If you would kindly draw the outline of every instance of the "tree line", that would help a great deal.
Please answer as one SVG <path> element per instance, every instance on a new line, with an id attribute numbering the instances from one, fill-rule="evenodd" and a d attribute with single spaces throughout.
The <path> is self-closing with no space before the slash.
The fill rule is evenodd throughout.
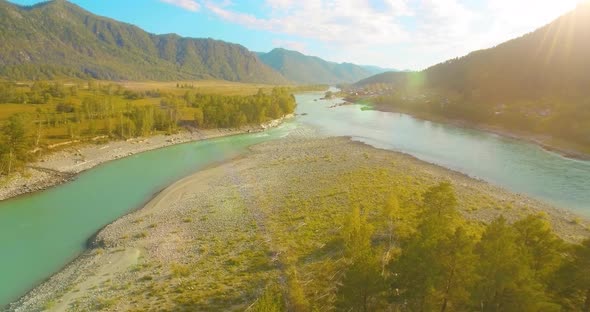
<path id="1" fill-rule="evenodd" d="M 187 107 L 192 116 L 188 116 L 187 120 L 192 119 L 195 127 L 210 128 L 236 128 L 251 124 L 259 124 L 273 119 L 277 119 L 294 112 L 296 104 L 295 99 L 291 94 L 289 88 L 273 88 L 270 94 L 265 94 L 261 88 L 256 95 L 248 96 L 229 96 L 214 94 L 203 94 L 195 92 L 186 92 L 182 97 L 171 95 L 165 97 L 162 101 L 162 106 L 167 107 Z"/>
<path id="2" fill-rule="evenodd" d="M 48 104 L 53 98 L 62 99 L 69 95 L 77 95 L 77 86 L 67 87 L 60 83 L 35 82 L 30 87 L 27 85 L 21 85 L 14 83 L 0 83 L 0 103 L 34 104 Z"/>
<path id="3" fill-rule="evenodd" d="M 566 96 L 557 94 L 538 98 L 516 98 L 491 101 L 481 94 L 474 92 L 434 89 L 412 89 L 396 88 L 395 92 L 389 92 L 373 98 L 374 104 L 389 105 L 397 109 L 413 113 L 423 114 L 448 118 L 465 120 L 478 124 L 498 125 L 506 129 L 548 135 L 585 146 L 590 146 L 590 125 L 587 121 L 590 117 L 590 98 L 578 95 L 572 95 Z"/>
<path id="4" fill-rule="evenodd" d="M 86 84 L 66 86 L 62 84 L 37 82 L 30 85 L 21 85 L 13 83 L 0 83 L 0 103 L 25 104 L 38 104 L 33 112 L 25 106 L 17 106 L 16 112 L 0 122 L 0 174 L 10 174 L 32 160 L 50 142 L 61 142 L 71 140 L 81 140 L 99 137 L 108 137 L 114 139 L 126 139 L 136 137 L 148 136 L 159 133 L 171 134 L 177 132 L 183 125 L 195 128 L 236 128 L 252 124 L 259 124 L 295 112 L 295 100 L 289 88 L 275 88 L 268 94 L 260 90 L 256 95 L 238 96 L 210 95 L 189 91 L 182 95 L 154 90 L 140 92 L 126 89 L 117 84 L 101 84 L 91 81 Z M 0 111 L 4 108 L 0 105 Z"/>

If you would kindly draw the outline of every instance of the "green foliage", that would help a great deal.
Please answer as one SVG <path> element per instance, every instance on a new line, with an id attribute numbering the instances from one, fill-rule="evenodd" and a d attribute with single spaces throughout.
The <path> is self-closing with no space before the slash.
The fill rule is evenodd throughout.
<path id="1" fill-rule="evenodd" d="M 29 119 L 23 114 L 17 114 L 10 117 L 2 129 L 3 139 L 0 143 L 0 165 L 1 173 L 10 174 L 16 169 L 22 166 L 25 162 L 29 160 L 31 156 L 29 150 L 33 145 L 32 134 L 33 130 Z"/>
<path id="2" fill-rule="evenodd" d="M 468 310 L 495 311 L 557 311 L 561 309 L 574 310 L 583 309 L 590 298 L 588 272 L 590 255 L 588 242 L 574 248 L 564 262 L 565 243 L 557 237 L 543 215 L 530 215 L 510 225 L 503 216 L 487 225 L 480 239 L 470 233 L 470 227 L 456 210 L 456 199 L 452 187 L 446 182 L 427 189 L 424 195 L 423 212 L 418 216 L 419 222 L 416 233 L 401 242 L 401 254 L 390 263 L 388 279 L 393 287 L 392 300 L 396 307 L 413 311 L 464 311 Z"/>
<path id="3" fill-rule="evenodd" d="M 501 217 L 490 224 L 484 233 L 476 251 L 479 257 L 478 273 L 481 277 L 474 295 L 474 301 L 480 304 L 483 311 L 533 311 L 538 309 L 538 304 L 545 301 L 540 283 L 535 279 L 531 268 L 527 263 L 519 239 L 517 231 L 507 223 L 505 219 Z"/>
<path id="4" fill-rule="evenodd" d="M 264 94 L 261 89 L 257 95 L 249 96 L 229 96 L 188 92 L 182 97 L 173 96 L 171 95 L 162 100 L 161 106 L 172 108 L 176 110 L 180 107 L 188 107 L 193 113 L 193 121 L 195 125 L 199 125 L 208 128 L 235 128 L 250 124 L 259 124 L 273 119 L 277 119 L 285 115 L 293 113 L 296 105 L 294 97 L 289 93 L 289 89 L 285 88 L 274 88 L 270 94 Z"/>
<path id="5" fill-rule="evenodd" d="M 387 230 L 388 242 L 388 248 L 392 248 L 394 243 L 394 238 L 397 233 L 399 237 L 406 237 L 406 230 L 405 225 L 402 221 L 403 219 L 399 217 L 402 216 L 401 210 L 398 198 L 394 195 L 390 195 L 389 197 L 383 206 L 382 215 L 382 219 L 385 224 Z"/>
<path id="6" fill-rule="evenodd" d="M 577 311 L 590 312 L 590 239 L 583 242 L 581 245 L 573 246 L 568 256 L 556 273 L 553 278 L 552 289 L 555 294 L 555 299 L 560 302 L 566 311 Z"/>
<path id="7" fill-rule="evenodd" d="M 381 274 L 378 260 L 374 256 L 370 257 L 365 257 L 354 260 L 351 265 L 347 268 L 341 281 L 342 285 L 338 288 L 335 306 L 338 310 L 345 311 L 363 311 L 361 312 L 375 311 L 380 305 L 378 296 L 385 288 L 385 284 Z"/>
<path id="8" fill-rule="evenodd" d="M 550 277 L 558 267 L 562 259 L 562 255 L 564 251 L 564 244 L 562 240 L 558 238 L 553 231 L 549 222 L 545 219 L 543 215 L 530 215 L 518 221 L 513 226 L 516 231 L 518 236 L 517 240 L 522 246 L 526 259 L 536 278 L 546 283 Z"/>
<path id="9" fill-rule="evenodd" d="M 344 227 L 343 234 L 343 239 L 347 256 L 353 260 L 360 259 L 368 257 L 372 257 L 371 237 L 373 233 L 373 227 L 368 223 L 365 215 L 361 214 L 359 206 L 355 206 Z"/>
<path id="10" fill-rule="evenodd" d="M 358 311 L 374 311 L 376 304 L 376 295 L 384 289 L 384 285 L 380 270 L 380 265 L 372 250 L 371 241 L 373 230 L 372 226 L 368 223 L 365 216 L 361 214 L 359 207 L 354 207 L 352 212 L 344 227 L 343 236 L 346 254 L 352 264 L 347 268 L 342 281 L 342 286 L 338 288 L 336 306 L 339 310 Z"/>
<path id="11" fill-rule="evenodd" d="M 424 198 L 425 214 L 424 219 L 436 218 L 438 223 L 450 223 L 458 217 L 457 202 L 456 196 L 452 185 L 448 182 L 443 182 L 431 188 L 424 194 Z"/>
<path id="12" fill-rule="evenodd" d="M 102 84 L 89 80 L 87 84 L 72 86 L 69 90 L 76 89 L 74 93 L 69 92 L 63 83 L 49 83 L 37 82 L 29 84 L 0 83 L 0 98 L 17 104 L 9 106 L 19 108 L 13 113 L 0 102 L 0 112 L 8 116 L 1 127 L 0 146 L 0 174 L 9 174 L 37 156 L 32 151 L 45 145 L 84 139 L 88 140 L 101 136 L 108 136 L 115 139 L 125 139 L 137 137 L 146 137 L 159 133 L 173 134 L 182 126 L 204 128 L 237 128 L 248 125 L 258 124 L 293 113 L 296 103 L 288 88 L 273 88 L 269 94 L 260 91 L 258 95 L 246 96 L 242 95 L 228 96 L 213 94 L 204 94 L 191 91 L 183 95 L 163 92 L 159 90 L 133 91 L 112 83 Z M 49 102 L 36 104 L 26 104 L 31 98 L 50 96 Z"/>
<path id="13" fill-rule="evenodd" d="M 400 290 L 394 297 L 394 302 L 407 306 L 413 310 L 437 310 L 444 311 L 450 308 L 464 307 L 469 294 L 468 290 L 475 278 L 474 271 L 473 238 L 469 236 L 464 228 L 456 226 L 459 215 L 457 209 L 457 203 L 452 186 L 448 183 L 442 183 L 427 190 L 424 196 L 424 211 L 416 234 L 403 243 L 401 256 L 391 264 L 391 280 L 393 285 Z"/>
<path id="14" fill-rule="evenodd" d="M 458 227 L 452 235 L 447 235 L 440 243 L 437 249 L 438 263 L 437 265 L 441 271 L 440 278 L 437 284 L 436 290 L 437 290 L 436 296 L 440 304 L 440 311 L 465 309 L 469 300 L 470 290 L 473 286 L 476 280 L 477 276 L 475 269 L 477 260 L 473 252 L 474 238 L 469 235 L 466 229 L 462 227 Z"/>

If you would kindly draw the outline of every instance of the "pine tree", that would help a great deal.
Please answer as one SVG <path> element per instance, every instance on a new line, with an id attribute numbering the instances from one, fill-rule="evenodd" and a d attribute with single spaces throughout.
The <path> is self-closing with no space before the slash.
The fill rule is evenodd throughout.
<path id="1" fill-rule="evenodd" d="M 424 196 L 424 210 L 416 233 L 402 245 L 403 249 L 400 257 L 390 266 L 392 283 L 396 289 L 393 295 L 394 301 L 405 306 L 411 310 L 426 311 L 436 310 L 445 311 L 450 307 L 465 306 L 468 288 L 472 284 L 474 273 L 473 239 L 467 235 L 465 230 L 460 226 L 460 217 L 456 207 L 457 203 L 452 186 L 448 183 L 442 183 L 428 189 Z"/>
<path id="2" fill-rule="evenodd" d="M 381 275 L 379 262 L 374 253 L 371 244 L 371 238 L 373 231 L 372 226 L 367 222 L 366 218 L 361 212 L 359 207 L 355 206 L 351 214 L 348 219 L 343 231 L 343 238 L 345 246 L 345 252 L 350 264 L 345 273 L 341 285 L 338 289 L 336 306 L 341 309 L 351 311 L 373 311 L 375 304 L 375 298 L 384 288 L 383 280 Z"/>
<path id="3" fill-rule="evenodd" d="M 469 300 L 470 290 L 476 279 L 475 265 L 477 260 L 474 251 L 475 240 L 467 234 L 467 231 L 462 227 L 458 227 L 453 234 L 442 241 L 437 252 L 438 260 L 441 267 L 441 275 L 436 287 L 440 303 L 440 311 L 443 312 L 450 308 L 455 311 L 463 310 L 467 307 Z"/>
<path id="4" fill-rule="evenodd" d="M 529 265 L 531 267 L 536 278 L 545 283 L 559 266 L 562 259 L 562 254 L 564 250 L 564 242 L 554 233 L 550 224 L 543 215 L 530 215 L 515 223 L 513 226 L 518 234 L 518 241 L 522 246 L 526 254 Z"/>
<path id="5" fill-rule="evenodd" d="M 590 312 L 590 238 L 581 244 L 573 246 L 569 256 L 556 273 L 553 279 L 552 288 L 558 300 L 567 311 L 575 311 Z"/>
<path id="6" fill-rule="evenodd" d="M 534 311 L 546 302 L 540 285 L 534 278 L 534 273 L 529 265 L 525 251 L 519 245 L 519 239 L 518 232 L 508 224 L 505 218 L 501 217 L 488 225 L 477 248 L 478 262 L 478 273 L 480 278 L 474 291 L 475 306 L 481 307 L 481 311 Z"/>

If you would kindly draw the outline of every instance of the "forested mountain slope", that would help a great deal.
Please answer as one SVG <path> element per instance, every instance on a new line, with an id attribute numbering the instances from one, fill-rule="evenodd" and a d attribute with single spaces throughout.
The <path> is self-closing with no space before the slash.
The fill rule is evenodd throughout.
<path id="1" fill-rule="evenodd" d="M 247 82 L 286 83 L 286 79 L 259 60 L 256 55 L 240 45 L 209 39 L 184 38 L 174 34 L 160 35 L 149 34 L 136 26 L 97 16 L 64 0 L 56 0 L 29 7 L 22 7 L 0 0 L 0 77 L 11 79 L 50 79 L 62 76 L 116 80 L 169 80 L 211 78 Z"/>
<path id="2" fill-rule="evenodd" d="M 589 92 L 590 76 L 590 58 L 586 57 L 590 54 L 590 4 L 579 4 L 577 9 L 559 18 L 553 22 L 531 33 L 492 48 L 473 52 L 464 57 L 456 58 L 433 66 L 421 72 L 424 87 L 441 88 L 462 92 L 476 92 L 480 97 L 493 98 L 509 98 L 517 96 L 529 97 L 542 94 Z M 373 83 L 399 83 L 406 75 L 415 76 L 417 73 L 387 72 L 364 79 L 356 83 L 357 87 Z"/>
<path id="3" fill-rule="evenodd" d="M 317 57 L 305 55 L 301 53 L 280 48 L 278 48 L 266 53 L 259 53 L 259 57 L 263 62 L 279 72 L 288 79 L 295 82 L 305 84 L 328 84 L 351 83 L 370 76 L 379 70 L 375 67 L 365 66 L 361 66 L 349 63 L 340 63 L 329 62 Z"/>
<path id="4" fill-rule="evenodd" d="M 426 70 L 426 86 L 443 88 L 460 92 L 470 92 L 475 96 L 490 100 L 495 99 L 500 100 L 518 98 L 530 99 L 550 95 L 590 95 L 590 57 L 590 4 L 581 5 L 575 10 L 559 18 L 550 24 L 522 37 L 509 41 L 491 49 L 473 52 L 465 57 L 452 60 L 434 66 Z"/>
<path id="5" fill-rule="evenodd" d="M 359 87 L 361 88 L 369 85 L 378 84 L 395 84 L 399 85 L 404 83 L 408 75 L 413 74 L 410 72 L 396 72 L 390 71 L 388 72 L 380 73 L 370 77 L 361 80 L 355 83 L 353 87 Z"/>

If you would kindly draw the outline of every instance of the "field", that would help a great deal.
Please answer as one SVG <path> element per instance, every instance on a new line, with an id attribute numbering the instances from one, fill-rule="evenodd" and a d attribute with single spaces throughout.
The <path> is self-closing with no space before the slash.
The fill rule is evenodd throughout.
<path id="1" fill-rule="evenodd" d="M 136 91 L 141 91 L 158 90 L 175 93 L 180 95 L 184 94 L 187 90 L 192 90 L 204 94 L 238 95 L 254 95 L 261 89 L 268 93 L 277 85 L 253 84 L 216 80 L 202 80 L 200 81 L 189 81 L 167 82 L 125 82 L 121 83 L 125 88 Z"/>

